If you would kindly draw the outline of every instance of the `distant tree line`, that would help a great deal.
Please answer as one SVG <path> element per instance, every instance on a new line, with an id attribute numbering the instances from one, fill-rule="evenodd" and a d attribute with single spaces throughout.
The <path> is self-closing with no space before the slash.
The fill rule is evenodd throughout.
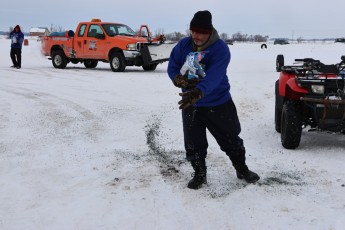
<path id="1" fill-rule="evenodd" d="M 232 35 L 232 39 L 233 41 L 246 42 L 267 42 L 269 36 L 257 35 L 252 35 L 244 34 L 240 32 L 238 32 Z"/>
<path id="2" fill-rule="evenodd" d="M 52 33 L 53 32 L 63 32 L 67 30 L 65 29 L 61 26 L 56 26 L 58 25 L 51 24 L 50 27 L 49 31 Z"/>
<path id="3" fill-rule="evenodd" d="M 172 33 L 166 34 L 165 36 L 167 40 L 174 41 L 178 41 L 185 37 L 186 37 L 188 36 L 179 32 L 174 32 Z"/>
<path id="4" fill-rule="evenodd" d="M 220 33 L 219 35 L 222 40 L 226 41 L 230 40 L 240 42 L 267 42 L 267 41 L 269 38 L 269 36 L 257 35 L 252 35 L 244 34 L 240 32 L 236 32 L 238 33 L 235 33 L 230 36 L 226 33 Z M 190 33 L 188 29 L 185 34 L 179 33 L 181 32 L 176 32 L 165 34 L 167 40 L 176 41 L 178 41 L 185 37 L 190 36 Z M 156 33 L 157 36 L 160 33 Z"/>

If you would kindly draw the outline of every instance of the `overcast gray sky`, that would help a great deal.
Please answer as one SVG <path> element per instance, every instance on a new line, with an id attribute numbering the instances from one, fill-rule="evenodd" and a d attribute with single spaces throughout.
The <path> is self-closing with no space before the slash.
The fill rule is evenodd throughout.
<path id="1" fill-rule="evenodd" d="M 155 0 L 85 0 L 81 1 L 65 0 L 50 1 L 46 0 L 3 0 L 0 4 L 0 31 L 8 31 L 10 26 L 20 25 L 26 33 L 32 27 L 48 27 L 52 25 L 74 30 L 80 21 L 88 21 L 94 18 L 99 18 L 103 21 L 120 22 L 128 25 L 135 30 L 139 28 L 140 24 L 148 24 L 153 33 L 162 29 L 165 33 L 178 32 L 185 33 L 195 12 L 199 10 L 209 10 L 213 16 L 213 26 L 221 33 L 227 33 L 229 36 L 237 32 L 255 35 L 267 35 L 271 38 L 279 37 L 292 38 L 324 38 L 345 37 L 344 18 L 345 1 L 339 0 L 258 0 L 247 1 L 219 0 L 200 0 L 196 1 L 176 0 L 165 1 Z"/>

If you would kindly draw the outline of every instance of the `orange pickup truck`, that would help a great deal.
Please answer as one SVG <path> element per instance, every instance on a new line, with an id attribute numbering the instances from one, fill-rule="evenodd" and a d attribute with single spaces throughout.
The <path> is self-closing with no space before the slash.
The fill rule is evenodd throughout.
<path id="1" fill-rule="evenodd" d="M 135 33 L 131 28 L 126 25 L 118 23 L 103 22 L 99 19 L 94 19 L 89 22 L 80 22 L 75 33 L 72 30 L 65 33 L 57 33 L 41 37 L 41 51 L 43 55 L 48 56 L 52 61 L 53 66 L 56 68 L 65 69 L 68 63 L 83 63 L 86 68 L 95 68 L 99 61 L 109 63 L 113 72 L 121 72 L 125 70 L 126 66 L 142 66 L 143 70 L 150 71 L 155 70 L 158 64 L 169 60 L 169 55 L 174 44 L 165 44 L 165 37 L 161 35 L 155 38 L 151 38 L 149 28 L 145 25 L 141 26 L 139 32 Z"/>

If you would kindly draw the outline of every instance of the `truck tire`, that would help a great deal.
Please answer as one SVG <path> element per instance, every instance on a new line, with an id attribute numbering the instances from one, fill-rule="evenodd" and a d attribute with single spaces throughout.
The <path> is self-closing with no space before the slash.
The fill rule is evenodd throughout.
<path id="1" fill-rule="evenodd" d="M 71 60 L 70 58 L 70 62 L 74 64 L 78 64 L 79 62 L 79 60 L 77 59 L 72 58 Z"/>
<path id="2" fill-rule="evenodd" d="M 110 57 L 110 66 L 113 72 L 123 72 L 125 70 L 126 66 L 125 59 L 121 52 L 114 52 Z"/>
<path id="3" fill-rule="evenodd" d="M 57 50 L 52 52 L 52 63 L 55 68 L 62 69 L 66 68 L 68 62 L 67 58 L 62 50 Z"/>
<path id="4" fill-rule="evenodd" d="M 154 71 L 156 68 L 158 64 L 150 64 L 148 65 L 144 65 L 142 66 L 145 71 Z"/>
<path id="5" fill-rule="evenodd" d="M 282 65 L 283 67 L 284 65 L 284 56 L 282 54 L 278 54 L 280 55 L 277 55 L 276 62 L 276 70 L 277 72 L 281 72 Z"/>
<path id="6" fill-rule="evenodd" d="M 284 98 L 283 97 L 279 95 L 279 80 L 277 80 L 275 84 L 275 130 L 279 133 L 281 133 L 281 119 L 283 103 Z"/>
<path id="7" fill-rule="evenodd" d="M 97 60 L 87 59 L 88 60 L 84 60 L 84 66 L 87 68 L 95 68 L 97 66 L 98 62 Z"/>
<path id="8" fill-rule="evenodd" d="M 302 131 L 302 126 L 301 115 L 299 111 L 299 103 L 296 101 L 288 101 L 284 103 L 282 111 L 281 128 L 281 141 L 284 148 L 289 149 L 294 149 L 298 147 L 300 143 Z"/>

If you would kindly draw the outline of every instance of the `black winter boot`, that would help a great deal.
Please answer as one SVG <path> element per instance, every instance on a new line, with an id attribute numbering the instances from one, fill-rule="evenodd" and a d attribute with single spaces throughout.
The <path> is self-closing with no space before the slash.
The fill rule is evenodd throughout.
<path id="1" fill-rule="evenodd" d="M 236 172 L 237 178 L 242 179 L 246 179 L 244 180 L 248 183 L 253 183 L 259 180 L 261 178 L 254 172 L 250 171 L 245 163 L 245 155 L 243 154 L 236 156 L 231 156 L 230 159 L 231 160 L 233 165 L 236 170 Z"/>
<path id="2" fill-rule="evenodd" d="M 246 179 L 244 180 L 248 183 L 252 183 L 257 182 L 260 178 L 257 173 L 250 171 L 249 169 L 246 171 L 241 173 L 237 170 L 236 169 L 237 178 L 242 179 Z"/>
<path id="3" fill-rule="evenodd" d="M 202 187 L 202 185 L 207 183 L 206 172 L 207 172 L 206 167 L 205 159 L 200 159 L 196 160 L 192 160 L 191 163 L 191 164 L 195 172 L 193 178 L 189 181 L 188 186 L 188 188 L 193 189 L 198 189 Z"/>

